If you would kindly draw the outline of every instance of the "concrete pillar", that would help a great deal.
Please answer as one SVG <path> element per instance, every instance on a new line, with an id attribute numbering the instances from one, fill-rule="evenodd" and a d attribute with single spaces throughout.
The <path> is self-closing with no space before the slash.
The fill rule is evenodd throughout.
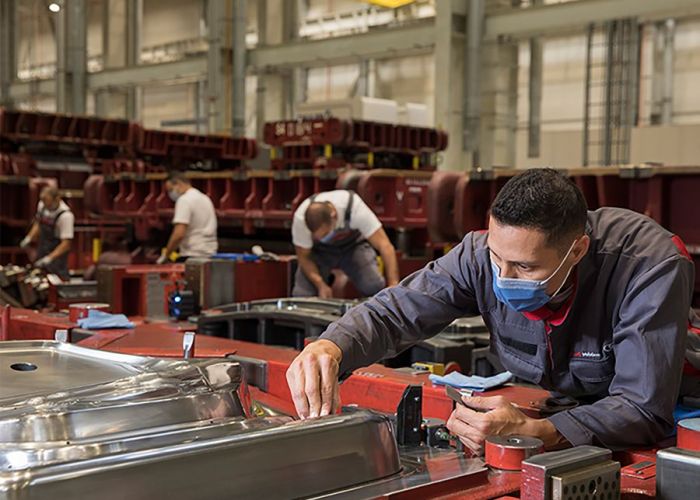
<path id="1" fill-rule="evenodd" d="M 463 150 L 472 154 L 472 165 L 480 166 L 480 115 L 481 101 L 480 80 L 482 63 L 481 58 L 481 52 L 485 11 L 485 0 L 468 0 L 468 8 L 465 29 L 465 66 L 463 98 L 464 102 L 463 113 Z"/>
<path id="2" fill-rule="evenodd" d="M 464 39 L 455 36 L 455 14 L 464 16 L 466 9 L 466 0 L 442 0 L 436 3 L 434 67 L 435 75 L 435 90 L 434 94 L 435 126 L 448 132 L 449 136 L 449 145 L 443 156 L 440 168 L 446 170 L 465 170 L 471 167 L 471 161 L 463 151 L 463 124 L 464 70 Z"/>
<path id="3" fill-rule="evenodd" d="M 491 168 L 495 166 L 515 167 L 517 115 L 517 92 L 518 48 L 516 43 L 504 41 L 496 41 L 482 45 L 482 60 L 481 71 L 482 77 L 480 139 L 480 165 L 484 168 Z"/>
<path id="4" fill-rule="evenodd" d="M 359 65 L 359 73 L 357 81 L 355 85 L 355 90 L 354 94 L 359 96 L 372 97 L 376 97 L 376 60 L 372 59 L 365 59 Z"/>
<path id="5" fill-rule="evenodd" d="M 143 14 L 143 0 L 127 0 L 126 17 L 126 65 L 130 67 L 140 64 L 141 42 L 141 38 Z M 126 90 L 126 118 L 130 120 L 140 120 L 140 106 L 141 89 L 135 86 L 132 86 Z"/>
<path id="6" fill-rule="evenodd" d="M 16 9 L 15 0 L 4 0 L 0 2 L 0 106 L 12 108 L 13 104 L 10 94 L 10 85 L 17 75 L 16 52 Z"/>
<path id="7" fill-rule="evenodd" d="M 57 14 L 57 77 L 56 81 L 57 111 L 75 114 L 84 114 L 86 107 L 87 41 L 86 32 L 86 0 L 64 0 L 61 4 L 61 9 Z"/>
<path id="8" fill-rule="evenodd" d="M 657 23 L 654 30 L 653 47 L 652 103 L 650 122 L 655 125 L 667 125 L 672 123 L 673 94 L 673 79 L 675 20 L 667 19 L 666 21 Z"/>
<path id="9" fill-rule="evenodd" d="M 246 10 L 247 4 L 246 0 L 234 0 L 233 9 L 233 23 L 232 68 L 232 135 L 240 137 L 245 136 L 245 109 L 246 91 L 245 87 L 246 79 L 246 46 L 245 42 L 247 21 Z"/>
<path id="10" fill-rule="evenodd" d="M 103 42 L 103 65 L 105 69 L 111 69 L 134 66 L 138 64 L 140 59 L 140 40 L 143 12 L 142 0 L 105 0 L 103 4 L 102 20 Z M 135 87 L 123 88 L 110 87 L 97 90 L 95 94 L 95 109 L 98 116 L 121 118 L 136 120 L 140 118 L 140 109 L 139 102 L 141 89 Z"/>
<path id="11" fill-rule="evenodd" d="M 257 128 L 256 139 L 261 140 L 265 121 L 279 120 L 292 117 L 295 105 L 295 98 L 294 83 L 297 78 L 293 77 L 292 72 L 261 72 L 257 74 L 256 105 Z M 296 38 L 298 31 L 298 15 L 294 9 L 296 1 L 288 0 L 258 0 L 258 45 L 277 45 Z"/>
<path id="12" fill-rule="evenodd" d="M 230 25 L 230 19 L 226 19 L 227 6 L 229 2 L 208 0 L 207 5 L 208 42 L 209 46 L 207 64 L 208 127 L 210 132 L 224 132 L 226 128 L 227 107 L 225 103 L 225 91 L 226 69 L 224 62 L 223 53 L 225 42 L 227 25 Z"/>
<path id="13" fill-rule="evenodd" d="M 541 126 L 541 112 L 542 96 L 543 74 L 543 42 L 541 38 L 533 38 L 529 40 L 529 53 L 530 57 L 528 91 L 528 148 L 527 152 L 528 158 L 538 158 L 540 154 Z M 532 4 L 536 6 L 543 4 L 542 0 L 534 0 Z"/>

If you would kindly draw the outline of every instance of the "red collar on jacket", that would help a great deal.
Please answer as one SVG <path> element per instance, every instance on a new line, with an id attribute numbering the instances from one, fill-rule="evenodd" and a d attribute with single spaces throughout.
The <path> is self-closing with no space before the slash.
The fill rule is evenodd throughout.
<path id="1" fill-rule="evenodd" d="M 577 273 L 575 270 L 574 277 L 573 290 L 564 303 L 556 310 L 552 309 L 546 305 L 534 311 L 529 312 L 527 311 L 521 312 L 528 320 L 535 321 L 544 321 L 553 326 L 560 326 L 566 319 L 570 310 L 576 293 L 578 280 L 577 279 Z"/>

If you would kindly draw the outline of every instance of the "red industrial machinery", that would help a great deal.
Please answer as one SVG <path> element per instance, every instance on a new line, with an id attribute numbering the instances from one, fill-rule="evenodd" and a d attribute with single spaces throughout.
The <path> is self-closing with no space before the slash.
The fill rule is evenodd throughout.
<path id="1" fill-rule="evenodd" d="M 700 425 L 691 420 L 680 423 L 679 448 L 671 448 L 673 439 L 660 443 L 658 448 L 612 452 L 600 448 L 584 447 L 527 458 L 536 444 L 517 440 L 492 443 L 487 463 L 493 462 L 487 473 L 481 480 L 445 476 L 438 489 L 423 490 L 421 498 L 495 498 L 512 495 L 522 498 L 543 498 L 543 491 L 550 491 L 574 477 L 588 489 L 588 478 L 612 474 L 606 490 L 600 482 L 599 492 L 610 491 L 614 498 L 618 487 L 623 499 L 654 498 L 657 494 L 657 477 L 663 498 L 664 492 L 679 485 L 669 485 L 669 473 L 686 474 L 684 481 L 696 481 L 700 455 L 687 444 L 696 443 Z M 196 329 L 196 325 L 185 322 L 146 322 L 134 317 L 135 328 L 91 331 L 79 329 L 64 315 L 49 315 L 21 309 L 4 310 L 0 327 L 0 337 L 4 339 L 52 339 L 56 330 L 70 330 L 69 338 L 82 346 L 122 353 L 174 358 L 183 357 L 183 335 Z M 406 402 L 406 394 L 413 395 L 420 401 L 421 432 L 430 439 L 431 432 L 441 428 L 435 419 L 446 420 L 452 411 L 454 403 L 442 387 L 434 386 L 429 382 L 427 373 L 413 370 L 398 370 L 379 365 L 373 365 L 356 371 L 340 385 L 342 404 L 393 414 Z M 286 379 L 286 372 L 296 353 L 291 349 L 240 341 L 197 335 L 190 355 L 202 358 L 226 357 L 243 364 L 252 397 L 271 409 L 289 414 L 295 414 Z M 487 394 L 504 396 L 529 416 L 536 418 L 546 416 L 544 401 L 550 396 L 546 391 L 522 386 L 512 385 L 491 391 Z M 430 464 L 436 474 L 440 466 L 438 461 Z M 524 458 L 522 473 L 515 463 Z M 656 467 L 658 453 L 661 467 Z M 673 468 L 681 462 L 684 468 Z"/>
<path id="2" fill-rule="evenodd" d="M 435 153 L 444 150 L 447 146 L 447 133 L 436 129 L 357 120 L 343 120 L 332 117 L 322 117 L 297 120 L 270 122 L 266 123 L 264 129 L 264 141 L 274 148 L 275 153 L 271 163 L 273 169 L 345 168 L 385 168 L 433 170 L 436 166 Z"/>

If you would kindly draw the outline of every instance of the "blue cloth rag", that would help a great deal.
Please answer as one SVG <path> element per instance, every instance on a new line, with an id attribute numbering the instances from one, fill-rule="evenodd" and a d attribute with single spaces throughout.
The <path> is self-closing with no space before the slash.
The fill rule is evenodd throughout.
<path id="1" fill-rule="evenodd" d="M 253 254 L 245 253 L 217 253 L 212 256 L 212 258 L 218 259 L 239 261 L 246 262 L 254 262 L 260 260 L 259 256 Z"/>
<path id="2" fill-rule="evenodd" d="M 88 316 L 78 320 L 79 327 L 87 329 L 98 329 L 121 328 L 126 328 L 130 329 L 134 328 L 134 324 L 123 314 L 112 314 L 94 309 L 88 310 Z"/>
<path id="3" fill-rule="evenodd" d="M 674 420 L 676 424 L 681 420 L 689 418 L 695 418 L 700 417 L 700 409 L 696 408 L 689 407 L 679 404 L 674 408 Z"/>
<path id="4" fill-rule="evenodd" d="M 507 371 L 489 377 L 469 376 L 456 372 L 452 372 L 447 375 L 443 376 L 432 374 L 429 375 L 429 379 L 435 384 L 440 385 L 448 385 L 460 389 L 468 389 L 479 392 L 488 390 L 499 386 L 506 383 L 512 379 L 512 374 Z"/>

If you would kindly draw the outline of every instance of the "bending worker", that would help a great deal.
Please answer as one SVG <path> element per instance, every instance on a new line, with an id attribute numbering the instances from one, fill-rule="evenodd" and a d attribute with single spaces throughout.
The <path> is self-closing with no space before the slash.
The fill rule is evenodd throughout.
<path id="1" fill-rule="evenodd" d="M 217 233 L 217 220 L 215 210 L 211 198 L 192 186 L 190 181 L 183 172 L 171 171 L 166 179 L 166 188 L 169 196 L 175 204 L 172 222 L 173 226 L 172 232 L 166 247 L 156 262 L 163 265 L 171 254 L 179 248 L 179 262 L 191 257 L 209 257 L 216 253 L 218 248 Z"/>
<path id="2" fill-rule="evenodd" d="M 651 445 L 668 436 L 674 428 L 673 410 L 679 395 L 695 269 L 681 240 L 646 216 L 624 209 L 604 208 L 588 212 L 583 194 L 570 179 L 552 169 L 534 169 L 515 176 L 502 188 L 491 207 L 488 231 L 469 233 L 452 251 L 350 311 L 326 330 L 319 341 L 309 344 L 290 366 L 287 377 L 297 411 L 302 417 L 329 414 L 338 402 L 338 375 L 394 355 L 421 340 L 439 333 L 457 317 L 481 314 L 490 332 L 490 346 L 506 369 L 519 378 L 578 401 L 579 405 L 544 419 L 531 419 L 502 397 L 462 397 L 466 407 L 458 405 L 446 425 L 467 447 L 481 452 L 486 435 L 523 435 L 541 438 L 547 448 L 571 445 L 593 444 L 613 448 Z"/>
<path id="3" fill-rule="evenodd" d="M 300 204 L 293 217 L 292 235 L 298 261 L 298 265 L 292 296 L 301 297 L 318 296 L 322 298 L 333 297 L 330 285 L 331 269 L 339 268 L 346 273 L 362 296 L 371 296 L 385 287 L 398 284 L 398 265 L 395 250 L 376 216 L 358 195 L 351 191 L 335 190 L 314 195 Z M 384 264 L 386 281 L 379 271 L 375 250 L 380 254 Z"/>
<path id="4" fill-rule="evenodd" d="M 34 263 L 35 267 L 42 268 L 49 272 L 57 275 L 64 280 L 69 280 L 68 257 L 74 235 L 74 215 L 68 206 L 61 198 L 59 190 L 51 185 L 42 189 L 35 219 L 29 231 L 20 243 L 20 247 L 25 248 L 38 240 L 37 259 Z"/>

